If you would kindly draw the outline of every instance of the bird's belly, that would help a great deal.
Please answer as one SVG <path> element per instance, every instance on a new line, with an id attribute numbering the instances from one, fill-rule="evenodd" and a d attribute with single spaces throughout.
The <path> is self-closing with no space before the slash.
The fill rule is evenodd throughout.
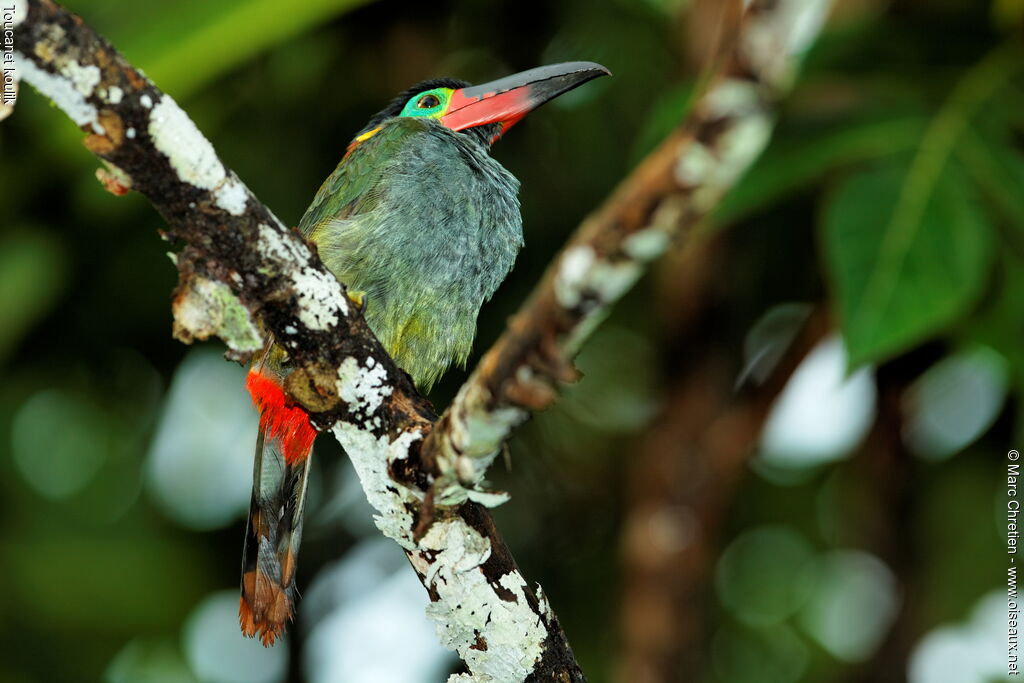
<path id="1" fill-rule="evenodd" d="M 479 304 L 474 305 L 466 299 L 448 296 L 432 288 L 410 286 L 394 288 L 375 302 L 372 291 L 367 294 L 366 318 L 370 327 L 397 364 L 409 373 L 417 385 L 424 389 L 429 388 L 453 362 L 464 365 L 472 346 Z"/>

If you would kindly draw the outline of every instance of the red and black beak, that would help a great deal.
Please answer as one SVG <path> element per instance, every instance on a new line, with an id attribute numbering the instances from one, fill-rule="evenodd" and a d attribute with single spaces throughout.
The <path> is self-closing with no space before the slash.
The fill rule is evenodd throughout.
<path id="1" fill-rule="evenodd" d="M 466 87 L 452 92 L 449 107 L 440 120 L 445 125 L 455 131 L 490 124 L 501 124 L 501 129 L 491 138 L 493 142 L 528 113 L 546 102 L 595 78 L 612 74 L 608 69 L 598 63 L 581 61 L 556 64 L 535 68 L 480 85 Z"/>

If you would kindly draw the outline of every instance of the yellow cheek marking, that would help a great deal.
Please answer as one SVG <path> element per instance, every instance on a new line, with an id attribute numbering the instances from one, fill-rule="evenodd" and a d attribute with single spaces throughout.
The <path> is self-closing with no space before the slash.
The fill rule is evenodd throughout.
<path id="1" fill-rule="evenodd" d="M 349 143 L 346 150 L 345 157 L 346 157 L 363 142 L 373 136 L 381 130 L 381 126 L 358 136 Z"/>
<path id="2" fill-rule="evenodd" d="M 355 140 L 357 142 L 362 142 L 370 138 L 376 134 L 381 130 L 381 126 L 371 130 L 358 136 Z"/>

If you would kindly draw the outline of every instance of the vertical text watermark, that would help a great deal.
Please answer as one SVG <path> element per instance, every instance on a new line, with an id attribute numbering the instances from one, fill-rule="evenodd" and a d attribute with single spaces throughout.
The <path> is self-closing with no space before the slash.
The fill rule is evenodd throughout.
<path id="1" fill-rule="evenodd" d="M 1008 559 L 1007 582 L 1007 675 L 1020 675 L 1021 671 L 1019 661 L 1019 629 L 1020 611 L 1017 592 L 1017 573 L 1016 560 L 1019 536 L 1019 519 L 1021 504 L 1018 494 L 1018 482 L 1020 475 L 1020 454 L 1016 449 L 1007 452 L 1007 473 L 1006 477 L 1007 497 L 1007 549 Z"/>
<path id="2" fill-rule="evenodd" d="M 2 83 L 0 83 L 0 106 L 14 106 L 16 94 L 16 87 L 14 55 L 15 4 L 4 4 L 0 9 L 0 73 L 2 73 Z"/>

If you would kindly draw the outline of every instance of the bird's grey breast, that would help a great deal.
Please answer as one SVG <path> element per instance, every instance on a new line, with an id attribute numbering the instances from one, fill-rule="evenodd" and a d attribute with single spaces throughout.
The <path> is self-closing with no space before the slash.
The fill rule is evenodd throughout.
<path id="1" fill-rule="evenodd" d="M 393 245 L 388 257 L 417 272 L 419 282 L 473 302 L 477 308 L 492 295 L 509 271 L 523 242 L 517 179 L 489 155 L 485 148 L 469 136 L 451 131 L 429 120 L 423 133 L 411 137 L 393 161 L 393 171 L 382 189 L 379 218 L 391 234 L 384 238 Z"/>

